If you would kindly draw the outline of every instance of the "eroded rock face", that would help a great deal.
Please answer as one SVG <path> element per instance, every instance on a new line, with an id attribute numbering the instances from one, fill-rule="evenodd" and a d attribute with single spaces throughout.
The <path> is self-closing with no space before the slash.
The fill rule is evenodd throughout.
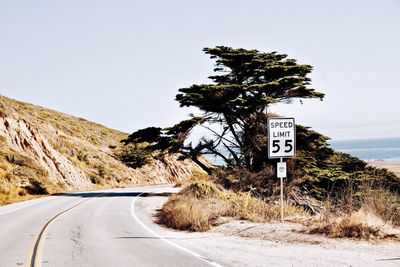
<path id="1" fill-rule="evenodd" d="M 197 172 L 202 170 L 194 163 L 190 160 L 181 161 L 177 159 L 179 157 L 176 155 L 166 156 L 161 162 L 161 160 L 156 160 L 149 165 L 136 170 L 132 170 L 135 174 L 133 176 L 140 177 L 149 183 L 158 184 L 168 183 L 172 183 L 189 179 L 195 171 Z"/>
<path id="2" fill-rule="evenodd" d="M 50 180 L 55 183 L 64 183 L 69 187 L 76 189 L 87 189 L 90 185 L 89 181 L 84 173 L 76 168 L 66 157 L 55 150 L 39 132 L 39 131 L 23 119 L 17 119 L 10 117 L 0 118 L 0 135 L 5 137 L 7 145 L 13 150 L 23 154 L 33 159 L 43 167 L 48 172 Z"/>
<path id="3" fill-rule="evenodd" d="M 126 138 L 125 134 L 85 120 L 0 96 L 0 137 L 3 144 L 0 150 L 14 151 L 27 157 L 47 171 L 49 177 L 44 177 L 44 183 L 53 184 L 60 185 L 58 190 L 75 191 L 106 187 L 117 187 L 139 184 L 153 184 L 172 183 L 187 179 L 195 172 L 201 170 L 192 160 L 178 161 L 178 155 L 167 156 L 161 160 L 154 160 L 151 164 L 138 169 L 129 168 L 118 160 L 112 147 L 119 144 L 121 139 Z"/>

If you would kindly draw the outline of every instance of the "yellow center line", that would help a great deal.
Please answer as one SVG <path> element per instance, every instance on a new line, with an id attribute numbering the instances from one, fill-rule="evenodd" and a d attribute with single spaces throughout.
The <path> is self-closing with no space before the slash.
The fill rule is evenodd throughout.
<path id="1" fill-rule="evenodd" d="M 82 204 L 87 201 L 88 201 L 94 198 L 92 197 L 93 198 L 86 199 L 81 201 L 75 205 L 59 213 L 47 222 L 43 227 L 38 235 L 35 239 L 31 246 L 25 266 L 28 267 L 41 267 L 42 265 L 43 248 L 44 242 L 45 239 L 49 228 L 55 220 L 62 216 L 64 214 Z M 98 197 L 106 194 L 99 194 L 95 196 Z"/>

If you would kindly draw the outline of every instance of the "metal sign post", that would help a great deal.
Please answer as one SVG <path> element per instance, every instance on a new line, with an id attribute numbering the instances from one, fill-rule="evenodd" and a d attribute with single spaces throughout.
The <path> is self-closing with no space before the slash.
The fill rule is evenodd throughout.
<path id="1" fill-rule="evenodd" d="M 295 156 L 295 146 L 296 142 L 295 127 L 295 123 L 293 118 L 278 118 L 274 119 L 268 119 L 268 158 L 278 158 L 281 160 L 277 164 L 277 176 L 280 180 L 280 196 L 281 222 L 284 223 L 284 208 L 283 185 L 283 178 L 287 178 L 287 168 L 286 164 L 283 160 L 283 158 L 291 158 Z"/>
<path id="2" fill-rule="evenodd" d="M 286 163 L 283 162 L 283 158 L 280 158 L 280 163 L 277 164 L 277 175 L 279 179 L 280 177 L 280 200 L 281 213 L 280 215 L 282 224 L 284 221 L 284 214 L 283 195 L 283 178 L 286 178 Z"/>

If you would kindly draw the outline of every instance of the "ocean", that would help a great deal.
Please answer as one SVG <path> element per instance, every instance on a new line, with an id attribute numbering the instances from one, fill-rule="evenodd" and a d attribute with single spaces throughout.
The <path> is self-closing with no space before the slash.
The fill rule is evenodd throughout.
<path id="1" fill-rule="evenodd" d="M 329 141 L 332 148 L 338 151 L 346 153 L 362 159 L 366 161 L 380 160 L 391 161 L 400 161 L 400 137 L 398 138 L 392 138 L 370 139 L 348 140 L 342 140 L 338 141 L 334 140 Z M 207 159 L 215 164 L 220 165 L 224 165 L 224 162 L 220 158 L 209 155 L 204 155 Z M 227 151 L 223 150 L 223 154 L 228 154 Z"/>
<path id="2" fill-rule="evenodd" d="M 382 138 L 380 139 L 371 139 L 349 140 L 337 141 L 333 140 L 329 142 L 334 149 L 342 152 L 347 153 L 360 158 L 367 161 L 377 160 L 394 161 L 400 161 L 400 138 Z"/>

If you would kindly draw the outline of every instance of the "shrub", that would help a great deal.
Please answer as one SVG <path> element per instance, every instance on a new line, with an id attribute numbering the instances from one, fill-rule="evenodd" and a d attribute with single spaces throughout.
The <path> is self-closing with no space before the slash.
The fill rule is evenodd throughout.
<path id="1" fill-rule="evenodd" d="M 34 178 L 30 178 L 29 180 L 30 184 L 25 186 L 24 188 L 29 194 L 34 195 L 43 195 L 48 194 L 48 192 L 47 190 L 40 181 Z"/>
<path id="2" fill-rule="evenodd" d="M 152 158 L 151 153 L 147 151 L 140 146 L 136 145 L 130 145 L 123 147 L 121 151 L 118 154 L 119 159 L 126 165 L 132 168 L 139 168 L 150 163 Z"/>
<path id="3" fill-rule="evenodd" d="M 6 159 L 9 163 L 20 166 L 28 166 L 31 160 L 28 158 L 24 156 L 14 153 L 7 153 L 5 156 Z"/>
<path id="4" fill-rule="evenodd" d="M 89 162 L 88 157 L 89 159 L 89 155 L 86 151 L 82 150 L 80 150 L 78 151 L 76 156 L 79 161 L 87 163 Z"/>
<path id="5" fill-rule="evenodd" d="M 101 184 L 102 182 L 102 178 L 99 176 L 95 174 L 89 174 L 89 178 L 92 184 Z"/>
<path id="6" fill-rule="evenodd" d="M 233 217 L 237 219 L 242 219 L 257 222 L 268 222 L 280 219 L 280 204 L 268 203 L 260 199 L 254 197 L 249 193 L 230 193 L 228 197 L 229 208 L 223 216 L 228 216 Z M 285 201 L 283 205 L 284 209 L 284 215 L 286 218 L 291 217 L 306 216 L 310 215 L 306 211 L 299 207 Z"/>
<path id="7" fill-rule="evenodd" d="M 212 225 L 214 225 L 222 209 L 222 214 L 226 208 L 224 203 L 218 199 L 210 198 L 200 201 L 192 195 L 177 194 L 172 196 L 163 207 L 159 215 L 159 222 L 175 229 L 195 231 L 205 231 L 210 229 Z"/>
<path id="8" fill-rule="evenodd" d="M 394 224 L 395 225 L 400 225 L 400 197 L 397 192 L 393 192 L 386 183 L 377 181 L 377 179 L 365 179 L 362 181 L 358 181 L 356 186 L 352 181 L 348 181 L 345 189 L 343 190 L 341 195 L 328 196 L 329 210 L 330 214 L 347 214 L 349 215 L 362 209 L 370 211 L 383 220 Z"/>
<path id="9" fill-rule="evenodd" d="M 214 183 L 202 181 L 194 181 L 188 186 L 182 190 L 181 194 L 184 195 L 191 195 L 195 197 L 200 199 L 217 197 L 217 198 L 221 196 L 222 192 L 223 191 L 214 184 Z"/>
<path id="10" fill-rule="evenodd" d="M 232 191 L 222 189 L 218 186 L 211 182 L 203 181 L 195 181 L 186 187 L 179 193 L 172 196 L 163 207 L 159 215 L 159 222 L 175 229 L 195 231 L 205 231 L 216 225 L 219 217 L 232 217 L 236 219 L 242 219 L 257 222 L 265 222 L 280 219 L 280 206 L 275 204 L 270 204 L 254 197 L 249 193 L 236 193 Z M 306 216 L 309 214 L 302 209 L 289 203 L 285 203 L 284 208 L 285 216 Z"/>
<path id="11" fill-rule="evenodd" d="M 333 216 L 327 217 L 320 221 L 312 222 L 309 224 L 307 232 L 311 234 L 322 234 L 334 238 L 349 238 L 370 240 L 371 239 L 392 237 L 396 238 L 400 238 L 400 237 L 392 227 L 376 216 L 373 212 L 362 209 L 357 212 L 354 212 L 348 215 L 337 217 Z"/>
<path id="12" fill-rule="evenodd" d="M 272 167 L 268 167 L 263 170 L 259 172 L 254 173 L 247 170 L 238 168 L 230 169 L 220 169 L 212 175 L 216 181 L 226 188 L 236 191 L 248 191 L 253 188 L 257 188 L 260 193 L 271 188 L 270 184 L 274 182 L 275 172 Z"/>
<path id="13" fill-rule="evenodd" d="M 209 175 L 205 172 L 203 171 L 195 170 L 191 176 L 190 179 L 190 181 L 208 181 L 212 179 L 213 177 Z"/>
<path id="14" fill-rule="evenodd" d="M 363 208 L 370 210 L 375 214 L 387 222 L 393 223 L 395 225 L 400 226 L 400 196 L 382 188 L 376 189 L 366 188 L 364 194 L 362 197 L 363 204 L 362 205 Z"/>

